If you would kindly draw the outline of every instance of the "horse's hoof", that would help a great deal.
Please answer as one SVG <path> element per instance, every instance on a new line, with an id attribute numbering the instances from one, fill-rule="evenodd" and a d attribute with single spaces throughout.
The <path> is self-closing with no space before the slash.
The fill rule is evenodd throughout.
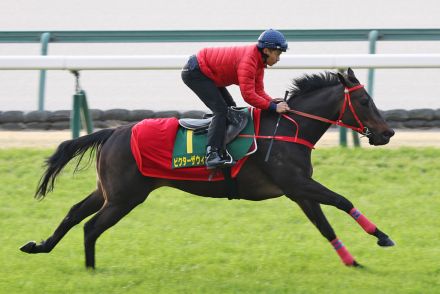
<path id="1" fill-rule="evenodd" d="M 382 247 L 390 247 L 395 245 L 395 244 L 391 239 L 387 237 L 388 238 L 383 238 L 378 240 L 377 244 Z"/>
<path id="2" fill-rule="evenodd" d="M 31 241 L 21 247 L 20 248 L 21 251 L 28 253 L 37 253 L 35 249 L 36 247 L 36 243 L 35 241 Z"/>
<path id="3" fill-rule="evenodd" d="M 363 266 L 354 260 L 352 266 L 358 268 L 362 268 L 365 266 Z"/>

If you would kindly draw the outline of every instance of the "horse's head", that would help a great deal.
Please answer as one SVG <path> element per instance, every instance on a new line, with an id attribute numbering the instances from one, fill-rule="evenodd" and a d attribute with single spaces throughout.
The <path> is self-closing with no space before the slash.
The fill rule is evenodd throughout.
<path id="1" fill-rule="evenodd" d="M 340 119 L 345 125 L 356 126 L 362 128 L 361 132 L 369 138 L 369 143 L 372 145 L 384 145 L 388 143 L 390 139 L 394 134 L 394 130 L 390 128 L 378 110 L 373 100 L 364 88 L 359 82 L 355 76 L 351 68 L 349 68 L 346 74 L 338 73 L 339 80 L 344 86 L 346 90 L 345 100 L 340 112 Z M 346 96 L 349 90 L 348 97 Z"/>

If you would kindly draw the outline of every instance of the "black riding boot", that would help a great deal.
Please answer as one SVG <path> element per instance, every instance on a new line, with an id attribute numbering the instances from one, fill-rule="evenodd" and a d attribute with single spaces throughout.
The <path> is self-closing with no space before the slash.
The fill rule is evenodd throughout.
<path id="1" fill-rule="evenodd" d="M 230 155 L 226 152 L 218 148 L 210 146 L 207 146 L 206 160 L 205 162 L 207 169 L 212 169 L 217 168 L 228 167 L 233 165 L 236 163 Z"/>

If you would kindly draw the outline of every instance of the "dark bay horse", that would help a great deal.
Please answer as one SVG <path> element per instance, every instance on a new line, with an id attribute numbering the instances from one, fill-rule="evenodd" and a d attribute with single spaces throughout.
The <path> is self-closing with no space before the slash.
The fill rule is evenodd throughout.
<path id="1" fill-rule="evenodd" d="M 296 132 L 300 140 L 313 146 L 333 123 L 354 129 L 368 138 L 371 145 L 386 145 L 394 134 L 380 114 L 371 98 L 356 78 L 351 68 L 346 74 L 325 72 L 317 75 L 307 75 L 295 81 L 290 93 L 288 103 L 292 111 L 281 118 L 269 160 L 265 161 L 266 156 L 279 115 L 274 113 L 263 111 L 261 115 L 260 137 L 257 137 L 258 151 L 249 157 L 236 179 L 237 187 L 237 198 L 257 201 L 279 197 L 283 195 L 296 202 L 321 233 L 332 245 L 345 265 L 354 267 L 359 265 L 338 238 L 325 216 L 320 205 L 330 205 L 344 211 L 356 220 L 367 233 L 376 236 L 380 246 L 394 246 L 393 241 L 365 216 L 346 198 L 326 188 L 312 179 L 311 148 L 305 144 L 299 144 L 280 139 L 291 136 Z M 132 124 L 112 129 L 104 129 L 95 133 L 61 143 L 55 153 L 46 161 L 47 167 L 40 181 L 35 197 L 42 198 L 53 189 L 55 179 L 70 160 L 78 156 L 82 157 L 88 150 L 96 151 L 98 180 L 96 189 L 84 199 L 72 207 L 66 216 L 51 236 L 38 244 L 32 241 L 21 247 L 22 251 L 29 253 L 49 253 L 71 228 L 90 215 L 95 214 L 84 226 L 85 261 L 87 267 L 95 268 L 95 244 L 98 237 L 106 230 L 114 225 L 134 208 L 146 200 L 149 193 L 162 186 L 173 187 L 199 196 L 222 198 L 227 197 L 228 186 L 224 181 L 203 181 L 173 180 L 145 177 L 139 172 L 130 148 L 130 143 Z"/>

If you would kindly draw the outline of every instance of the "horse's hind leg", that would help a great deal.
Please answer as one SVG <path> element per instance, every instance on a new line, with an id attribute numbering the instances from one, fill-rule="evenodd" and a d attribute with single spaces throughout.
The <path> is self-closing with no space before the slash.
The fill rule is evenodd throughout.
<path id="1" fill-rule="evenodd" d="M 336 251 L 339 256 L 344 264 L 348 266 L 360 266 L 335 234 L 333 229 L 326 218 L 320 206 L 320 204 L 310 200 L 302 199 L 294 199 L 309 219 L 318 229 L 323 236 L 327 239 Z"/>
<path id="2" fill-rule="evenodd" d="M 90 195 L 80 202 L 74 205 L 51 236 L 47 239 L 43 241 L 39 244 L 33 241 L 29 242 L 20 248 L 23 252 L 30 253 L 46 253 L 50 252 L 71 228 L 80 222 L 87 217 L 96 212 L 102 207 L 104 203 L 104 199 L 102 194 L 99 189 L 90 194 Z"/>
<path id="3" fill-rule="evenodd" d="M 89 220 L 84 226 L 84 239 L 86 263 L 86 267 L 95 268 L 95 246 L 97 238 L 106 230 L 116 224 L 119 220 L 130 212 L 134 208 L 145 200 L 148 195 L 148 193 L 137 198 L 133 198 L 126 202 L 107 202 L 100 211 Z"/>

